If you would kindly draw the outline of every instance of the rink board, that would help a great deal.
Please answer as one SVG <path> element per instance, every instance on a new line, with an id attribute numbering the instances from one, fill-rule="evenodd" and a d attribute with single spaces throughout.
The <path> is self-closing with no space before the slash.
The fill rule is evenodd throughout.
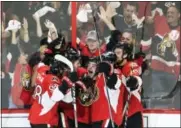
<path id="1" fill-rule="evenodd" d="M 144 122 L 144 126 L 145 128 L 154 127 L 169 127 L 167 128 L 174 127 L 180 127 L 180 111 L 172 110 L 144 110 L 144 117 L 143 115 Z M 25 128 L 26 127 L 30 127 L 29 122 L 27 116 L 28 118 L 28 110 L 2 110 L 2 114 L 1 118 L 2 118 L 1 126 L 4 127 L 12 127 L 10 128 L 16 127 L 21 128 L 21 127 Z"/>

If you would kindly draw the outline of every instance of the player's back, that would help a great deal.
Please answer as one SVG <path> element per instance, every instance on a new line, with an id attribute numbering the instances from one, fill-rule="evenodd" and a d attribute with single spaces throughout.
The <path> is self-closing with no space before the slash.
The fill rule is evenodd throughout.
<path id="1" fill-rule="evenodd" d="M 29 119 L 32 124 L 46 124 L 57 125 L 58 123 L 58 115 L 57 111 L 58 103 L 52 101 L 50 98 L 54 89 L 61 84 L 59 78 L 51 74 L 47 74 L 42 77 L 41 75 L 41 84 L 36 85 L 33 96 L 34 100 L 33 104 L 30 110 Z"/>

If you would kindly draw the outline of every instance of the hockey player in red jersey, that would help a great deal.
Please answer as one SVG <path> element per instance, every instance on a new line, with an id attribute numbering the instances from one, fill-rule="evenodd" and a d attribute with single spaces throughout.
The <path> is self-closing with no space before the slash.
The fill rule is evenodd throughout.
<path id="1" fill-rule="evenodd" d="M 66 94 L 64 99 L 60 102 L 59 107 L 59 112 L 60 116 L 59 127 L 68 127 L 68 121 L 67 117 L 75 118 L 74 117 L 74 111 L 72 103 L 73 100 L 72 95 L 72 93 L 70 89 L 69 92 Z M 80 67 L 81 63 L 81 59 L 80 54 L 77 50 L 71 47 L 68 47 L 65 53 L 65 57 L 69 59 L 70 60 L 71 60 L 74 70 L 76 73 L 75 72 L 75 77 L 77 77 L 77 79 L 81 79 L 79 78 L 87 72 L 86 68 Z M 79 83 L 81 83 L 80 80 Z M 78 112 L 77 114 L 79 114 Z"/>
<path id="2" fill-rule="evenodd" d="M 78 123 L 78 127 L 81 128 L 85 128 L 83 127 L 90 128 L 97 128 L 112 127 L 110 121 L 109 108 L 106 93 L 105 87 L 106 85 L 111 86 L 115 86 L 115 84 L 120 85 L 118 84 L 122 84 L 120 79 L 116 74 L 116 80 L 114 79 L 115 74 L 110 74 L 110 76 L 114 76 L 109 79 L 108 81 L 108 78 L 105 85 L 104 80 L 104 76 L 102 70 L 101 72 L 102 69 L 97 69 L 97 64 L 98 64 L 100 60 L 97 58 L 91 58 L 89 61 L 87 68 L 87 70 L 88 74 L 82 78 L 82 81 L 86 84 L 87 88 L 88 86 L 87 91 L 81 91 L 78 93 L 77 102 L 78 116 L 77 114 Z M 68 123 L 70 128 L 75 127 L 74 123 L 74 119 L 73 116 L 68 116 L 69 120 Z M 103 69 L 104 71 L 108 72 L 111 72 L 109 67 L 109 69 Z"/>
<path id="3" fill-rule="evenodd" d="M 35 78 L 42 76 L 42 77 L 46 74 L 45 72 L 50 69 L 49 68 L 50 63 L 53 61 L 53 57 L 56 53 L 60 53 L 62 50 L 65 43 L 65 39 L 64 39 L 63 35 L 58 35 L 58 38 L 54 40 L 50 43 L 48 42 L 47 38 L 42 39 L 40 42 L 40 47 L 39 52 L 34 53 L 29 59 L 29 61 L 28 63 L 31 68 L 32 76 L 30 76 L 30 80 L 26 85 L 25 83 L 21 93 L 21 99 L 24 103 L 26 105 L 30 106 L 32 103 L 33 99 L 32 97 L 35 85 L 36 84 L 40 82 Z"/>
<path id="4" fill-rule="evenodd" d="M 38 81 L 39 81 L 38 85 L 35 86 L 35 89 L 33 97 L 34 97 L 34 101 L 32 106 L 30 110 L 29 118 L 32 128 L 41 127 L 47 127 L 47 124 L 50 124 L 52 126 L 57 126 L 58 124 L 58 115 L 57 111 L 58 103 L 56 102 L 58 98 L 58 100 L 62 100 L 67 92 L 68 89 L 72 87 L 73 83 L 72 84 L 71 79 L 73 82 L 75 78 L 72 75 L 70 78 L 62 76 L 64 72 L 65 68 L 69 67 L 70 69 L 72 68 L 71 63 L 71 62 L 64 57 L 60 55 L 55 55 L 55 62 L 50 66 L 50 70 L 48 72 L 47 71 L 45 76 L 43 76 L 37 77 Z M 54 91 L 55 93 L 57 88 L 59 90 L 58 94 L 60 95 L 54 95 Z"/>
<path id="5" fill-rule="evenodd" d="M 86 88 L 87 86 L 87 91 L 81 90 L 77 90 L 76 93 L 77 97 L 76 104 L 77 108 L 77 112 L 78 128 L 91 128 L 91 120 L 90 116 L 91 112 L 91 108 L 90 106 L 93 101 L 93 97 L 97 97 L 97 95 L 93 95 L 92 90 L 93 88 L 89 86 L 92 86 L 96 83 L 94 83 L 92 78 L 94 77 L 96 69 L 96 64 L 97 64 L 94 60 L 96 59 L 92 59 L 89 62 L 87 69 L 81 68 L 81 71 L 80 68 L 77 70 L 77 74 L 79 75 L 79 80 L 86 84 Z M 70 127 L 71 128 L 75 127 L 74 120 L 75 122 L 75 119 L 73 115 L 73 109 L 69 109 L 68 111 L 67 109 L 65 110 L 64 111 L 67 118 L 67 123 L 66 127 Z"/>
<path id="6" fill-rule="evenodd" d="M 132 48 L 130 45 L 126 44 L 119 44 L 115 46 L 114 51 L 114 52 L 116 55 L 117 60 L 116 61 L 115 68 L 119 68 L 123 74 L 126 78 L 127 79 L 126 84 L 130 91 L 125 91 L 124 94 L 124 109 L 122 115 L 124 117 L 126 117 L 125 121 L 123 122 L 123 126 L 125 126 L 127 128 L 133 128 L 131 127 L 138 128 L 142 128 L 143 121 L 142 118 L 142 111 L 141 96 L 140 92 L 141 93 L 142 80 L 140 77 L 140 76 L 142 73 L 142 69 L 141 67 L 142 63 L 142 59 L 132 59 Z M 128 107 L 126 104 L 128 103 L 128 102 L 129 101 Z M 127 97 L 131 96 L 130 97 L 130 98 Z M 128 116 L 128 120 L 127 118 Z"/>

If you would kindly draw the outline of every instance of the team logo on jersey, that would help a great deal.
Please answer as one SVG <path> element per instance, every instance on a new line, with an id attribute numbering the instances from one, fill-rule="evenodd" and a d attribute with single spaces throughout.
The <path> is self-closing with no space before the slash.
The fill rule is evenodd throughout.
<path id="1" fill-rule="evenodd" d="M 165 57 L 165 52 L 169 50 L 167 49 L 171 49 L 172 54 L 176 56 L 178 55 L 178 53 L 176 47 L 176 42 L 175 42 L 179 37 L 178 31 L 174 30 L 164 36 L 163 40 L 157 45 L 157 53 L 161 56 Z"/>
<path id="2" fill-rule="evenodd" d="M 30 74 L 27 72 L 23 72 L 21 75 L 21 86 L 25 87 L 23 88 L 28 88 L 30 81 Z"/>
<path id="3" fill-rule="evenodd" d="M 142 73 L 141 68 L 142 67 L 139 67 L 137 63 L 133 62 L 131 62 L 130 65 L 131 68 L 130 73 L 131 77 L 133 75 L 141 75 L 141 71 Z"/>
<path id="4" fill-rule="evenodd" d="M 49 86 L 49 89 L 52 93 L 57 86 L 58 88 L 58 84 L 53 84 Z"/>
<path id="5" fill-rule="evenodd" d="M 79 93 L 79 99 L 80 103 L 84 106 L 89 106 L 99 98 L 99 90 L 97 86 L 93 86 L 89 88 L 88 88 L 86 92 L 82 92 L 81 90 Z"/>

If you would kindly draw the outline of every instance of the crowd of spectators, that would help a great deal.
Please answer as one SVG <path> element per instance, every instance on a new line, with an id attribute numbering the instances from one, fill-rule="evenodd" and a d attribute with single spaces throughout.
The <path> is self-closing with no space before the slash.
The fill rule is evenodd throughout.
<path id="1" fill-rule="evenodd" d="M 164 108 L 180 108 L 180 100 L 178 97 L 180 93 L 177 87 L 180 81 L 180 10 L 180 2 L 77 2 L 77 12 L 76 19 L 77 33 L 76 48 L 80 50 L 83 60 L 89 57 L 99 56 L 101 54 L 107 51 L 111 51 L 116 44 L 116 42 L 123 42 L 134 45 L 134 53 L 145 53 L 145 62 L 147 63 L 148 67 L 142 76 L 143 80 L 143 99 L 154 99 L 167 96 L 172 92 L 177 92 L 172 96 L 159 101 L 160 105 L 156 106 L 156 102 L 150 102 L 144 107 L 151 108 L 158 108 L 158 106 Z M 39 50 L 40 44 L 40 40 L 47 36 L 48 32 L 45 24 L 47 20 L 53 22 L 59 33 L 61 33 L 65 38 L 66 42 L 71 42 L 71 10 L 71 2 L 2 2 L 2 32 L 1 50 L 2 66 L 1 70 L 2 106 L 4 108 L 25 108 L 25 107 L 19 97 L 22 87 L 22 75 L 29 71 L 26 65 L 28 64 L 28 58 L 35 52 Z"/>

